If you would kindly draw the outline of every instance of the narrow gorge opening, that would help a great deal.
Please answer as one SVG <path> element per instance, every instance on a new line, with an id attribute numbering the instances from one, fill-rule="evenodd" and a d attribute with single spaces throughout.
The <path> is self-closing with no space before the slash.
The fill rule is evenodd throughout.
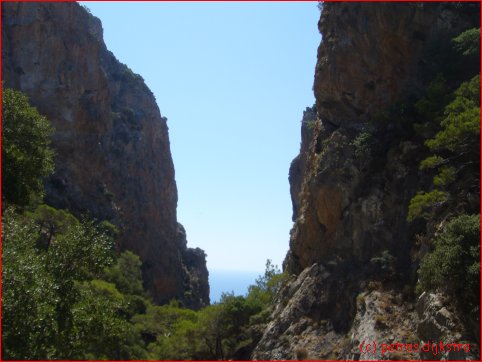
<path id="1" fill-rule="evenodd" d="M 319 13 L 316 3 L 293 4 L 233 3 L 210 4 L 178 3 L 94 3 L 83 3 L 102 22 L 104 41 L 117 58 L 141 76 L 154 94 L 162 115 L 168 119 L 169 135 L 178 193 L 178 220 L 185 228 L 189 246 L 202 248 L 207 253 L 207 264 L 210 275 L 211 302 L 219 301 L 222 292 L 247 293 L 247 288 L 264 270 L 267 258 L 280 267 L 288 249 L 292 210 L 287 177 L 289 164 L 299 151 L 300 134 L 299 127 L 303 110 L 314 103 L 312 92 L 313 74 L 320 37 L 316 24 Z"/>
<path id="2" fill-rule="evenodd" d="M 480 360 L 480 3 L 420 2 L 229 3 L 167 2 L 2 2 L 2 360 L 376 360 Z"/>

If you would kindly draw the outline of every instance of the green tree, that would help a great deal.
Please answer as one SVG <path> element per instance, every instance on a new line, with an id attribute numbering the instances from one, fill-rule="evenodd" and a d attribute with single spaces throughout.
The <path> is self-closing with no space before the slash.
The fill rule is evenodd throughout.
<path id="1" fill-rule="evenodd" d="M 139 331 L 129 320 L 135 313 L 144 312 L 147 302 L 143 296 L 139 258 L 130 252 L 122 253 L 114 267 L 110 267 L 113 257 L 113 240 L 118 230 L 108 222 L 96 223 L 86 220 L 79 221 L 69 212 L 41 204 L 36 207 L 44 193 L 43 178 L 53 171 L 53 152 L 49 147 L 52 128 L 47 120 L 28 104 L 28 100 L 22 93 L 5 88 L 2 99 L 3 113 L 2 141 L 2 191 L 4 203 L 15 206 L 6 207 L 2 217 L 3 262 L 2 353 L 5 359 L 147 359 L 147 354 Z M 120 292 L 114 284 L 98 279 L 106 274 L 119 284 Z"/>
<path id="2" fill-rule="evenodd" d="M 186 308 L 181 308 L 178 301 L 173 300 L 169 304 L 161 306 L 148 305 L 146 314 L 137 314 L 131 319 L 143 337 L 145 342 L 148 346 L 149 358 L 154 359 L 191 359 L 199 355 L 202 350 L 201 344 L 203 339 L 199 322 L 200 313 Z"/>
<path id="3" fill-rule="evenodd" d="M 478 319 L 479 314 L 480 296 L 480 215 L 461 215 L 451 220 L 434 240 L 434 249 L 422 261 L 419 271 L 419 282 L 424 290 L 441 290 L 446 292 L 461 304 L 472 318 Z"/>
<path id="4" fill-rule="evenodd" d="M 459 88 L 455 91 L 455 98 L 445 109 L 445 116 L 441 123 L 442 130 L 437 133 L 435 137 L 426 142 L 427 146 L 433 151 L 438 151 L 447 150 L 451 152 L 474 152 L 474 147 L 478 144 L 480 132 L 480 76 L 476 75 L 469 81 L 462 83 Z"/>
<path id="5" fill-rule="evenodd" d="M 250 348 L 254 346 L 254 338 L 250 328 L 255 324 L 265 323 L 271 303 L 276 293 L 286 279 L 286 275 L 268 260 L 264 274 L 256 279 L 256 285 L 250 286 L 247 296 L 241 296 L 230 293 L 223 293 L 220 302 L 197 311 L 181 308 L 179 302 L 173 300 L 168 305 L 158 306 L 148 305 L 147 312 L 133 316 L 132 320 L 143 337 L 148 349 L 150 359 L 184 359 L 207 360 L 220 360 L 233 358 L 237 356 L 248 356 Z"/>
<path id="6" fill-rule="evenodd" d="M 141 268 L 142 263 L 139 256 L 129 251 L 124 251 L 119 256 L 113 266 L 105 270 L 103 277 L 108 281 L 115 284 L 118 290 L 125 294 L 136 295 L 141 295 L 143 291 Z"/>
<path id="7" fill-rule="evenodd" d="M 33 220 L 38 225 L 42 238 L 39 239 L 40 246 L 46 249 L 49 247 L 55 234 L 63 233 L 67 231 L 70 226 L 78 224 L 80 222 L 71 214 L 64 210 L 58 210 L 48 205 L 42 204 L 37 207 L 33 212 L 26 212 L 26 216 Z"/>
<path id="8" fill-rule="evenodd" d="M 70 358 L 73 350 L 71 336 L 73 325 L 72 307 L 79 298 L 79 292 L 75 282 L 92 279 L 99 276 L 106 266 L 110 265 L 112 258 L 113 240 L 106 235 L 99 231 L 91 221 L 85 221 L 81 223 L 73 225 L 64 233 L 55 235 L 55 240 L 45 254 L 48 261 L 47 268 L 54 279 L 59 300 L 56 306 L 56 314 L 59 331 L 56 347 L 63 358 Z"/>
<path id="9" fill-rule="evenodd" d="M 157 359 L 171 360 L 176 359 L 209 359 L 210 355 L 206 354 L 206 348 L 204 343 L 203 326 L 200 321 L 201 311 L 197 312 L 180 307 L 178 303 L 171 303 L 168 308 L 160 308 L 156 311 L 170 317 L 168 324 L 163 324 L 162 331 L 158 332 L 155 342 L 148 346 L 150 358 Z M 160 320 L 166 320 L 162 316 Z"/>
<path id="10" fill-rule="evenodd" d="M 480 52 L 480 28 L 473 28 L 465 31 L 455 38 L 453 40 L 455 47 L 462 55 L 467 56 L 479 56 Z"/>
<path id="11" fill-rule="evenodd" d="M 419 191 L 410 201 L 408 209 L 407 220 L 412 221 L 418 218 L 422 218 L 427 219 L 431 218 L 434 214 L 433 210 L 447 200 L 448 196 L 448 193 L 443 191 L 438 190 L 434 190 L 430 192 Z"/>
<path id="12" fill-rule="evenodd" d="M 273 301 L 277 291 L 283 285 L 287 278 L 287 274 L 281 272 L 277 265 L 273 265 L 269 258 L 266 262 L 264 275 L 258 277 L 255 282 L 255 285 L 251 285 L 248 289 L 248 300 L 256 300 L 262 303 L 263 307 L 267 307 Z"/>
<path id="13" fill-rule="evenodd" d="M 72 307 L 72 328 L 69 336 L 72 341 L 70 345 L 70 358 L 77 359 L 114 359 L 118 360 L 135 359 L 146 359 L 147 354 L 144 348 L 139 331 L 123 317 L 122 311 L 125 307 L 126 300 L 123 294 L 119 292 L 113 284 L 100 280 L 94 280 L 77 283 L 78 299 Z"/>
<path id="14" fill-rule="evenodd" d="M 433 81 L 428 85 L 422 98 L 416 102 L 415 107 L 416 111 L 423 119 L 425 124 L 429 124 L 434 122 L 438 124 L 440 121 L 441 111 L 451 99 L 451 93 L 443 74 L 439 73 Z"/>
<path id="15" fill-rule="evenodd" d="M 226 359 L 226 350 L 223 344 L 223 342 L 227 336 L 225 329 L 225 316 L 223 312 L 223 303 L 219 303 L 214 305 L 206 307 L 201 311 L 200 320 L 201 329 L 204 339 L 205 347 L 210 359 L 222 360 Z"/>
<path id="16" fill-rule="evenodd" d="M 478 185 L 480 164 L 479 148 L 480 128 L 480 76 L 476 75 L 470 80 L 461 84 L 454 93 L 451 102 L 445 107 L 443 118 L 440 124 L 440 129 L 433 137 L 425 142 L 429 149 L 434 153 L 422 161 L 420 165 L 420 170 L 438 170 L 433 179 L 433 190 L 426 192 L 419 192 L 410 202 L 407 219 L 411 221 L 417 218 L 428 218 L 432 217 L 436 208 L 449 198 L 449 186 L 465 175 L 470 173 L 471 177 L 475 176 L 474 185 Z"/>
<path id="17" fill-rule="evenodd" d="M 55 305 L 57 297 L 55 291 L 55 281 L 47 268 L 45 255 L 36 251 L 35 244 L 39 234 L 38 228 L 31 220 L 26 220 L 11 208 L 7 208 L 3 214 L 2 231 L 2 355 L 3 359 L 31 359 L 36 360 L 52 358 L 55 352 L 53 346 L 57 330 Z"/>
<path id="18" fill-rule="evenodd" d="M 112 251 L 112 239 L 98 230 L 92 222 L 85 221 L 79 222 L 70 214 L 66 218 L 72 221 L 57 229 L 51 237 L 51 243 L 48 249 L 39 247 L 39 241 L 43 238 L 44 228 L 39 228 L 38 220 L 33 217 L 36 213 L 19 214 L 9 207 L 3 214 L 2 221 L 4 226 L 2 231 L 3 249 L 3 345 L 4 357 L 23 359 L 73 358 L 77 346 L 80 342 L 75 339 L 76 324 L 80 321 L 75 319 L 74 306 L 82 300 L 82 296 L 79 281 L 86 281 L 98 276 L 110 262 Z M 93 318 L 93 314 L 86 319 Z"/>
<path id="19" fill-rule="evenodd" d="M 50 148 L 50 139 L 53 129 L 48 120 L 39 114 L 35 108 L 30 105 L 27 97 L 20 92 L 6 88 L 2 91 L 2 197 L 5 201 L 19 205 L 26 205 L 43 196 L 44 190 L 42 178 L 52 173 L 54 169 L 53 152 Z"/>

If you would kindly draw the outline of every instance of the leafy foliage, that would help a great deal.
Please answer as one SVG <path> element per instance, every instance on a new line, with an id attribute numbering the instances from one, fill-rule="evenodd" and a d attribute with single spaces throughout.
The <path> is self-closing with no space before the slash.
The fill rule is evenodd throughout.
<path id="1" fill-rule="evenodd" d="M 440 122 L 440 110 L 451 100 L 451 94 L 445 78 L 442 73 L 439 73 L 433 81 L 428 85 L 422 98 L 416 102 L 415 107 L 418 113 L 425 121 L 430 120 Z"/>
<path id="2" fill-rule="evenodd" d="M 480 76 L 478 75 L 467 82 L 462 83 L 460 87 L 455 92 L 455 98 L 445 109 L 445 117 L 441 123 L 442 129 L 434 138 L 427 141 L 426 144 L 431 150 L 436 151 L 445 149 L 452 152 L 463 151 L 469 148 L 471 149 L 478 140 L 480 135 Z"/>
<path id="3" fill-rule="evenodd" d="M 22 215 L 15 213 L 13 208 L 8 209 L 3 216 L 3 322 L 3 350 L 5 358 L 33 359 L 58 358 L 82 358 L 83 354 L 75 355 L 81 351 L 89 351 L 80 339 L 86 337 L 78 334 L 78 325 L 84 322 L 78 319 L 79 314 L 75 314 L 75 305 L 88 302 L 82 298 L 89 296 L 79 281 L 88 280 L 100 274 L 112 260 L 112 240 L 98 230 L 92 222 L 76 220 L 72 215 L 43 206 L 37 209 L 35 213 Z M 48 248 L 39 247 L 46 231 L 50 240 Z M 109 309 L 105 307 L 103 318 L 114 318 L 114 314 L 109 314 Z M 52 232 L 52 224 L 62 225 Z M 97 298 L 99 309 L 103 299 Z M 92 314 L 85 317 L 89 321 L 93 318 Z M 97 309 L 89 308 L 92 313 Z M 52 220 L 50 225 L 45 223 Z M 51 215 L 58 218 L 51 219 Z"/>
<path id="4" fill-rule="evenodd" d="M 42 248 L 48 249 L 51 243 L 53 238 L 56 233 L 65 233 L 69 227 L 79 223 L 75 217 L 69 213 L 63 210 L 58 210 L 48 205 L 43 204 L 39 206 L 32 212 L 27 211 L 26 216 L 32 220 L 40 228 L 41 234 L 40 238 L 38 240 L 37 245 Z"/>
<path id="5" fill-rule="evenodd" d="M 433 207 L 443 202 L 447 199 L 448 195 L 445 191 L 434 190 L 430 192 L 425 192 L 421 191 L 417 193 L 417 195 L 412 198 L 409 205 L 408 212 L 407 220 L 412 221 L 419 217 L 428 218 L 434 215 L 432 211 Z"/>
<path id="6" fill-rule="evenodd" d="M 361 132 L 353 141 L 352 144 L 355 148 L 355 156 L 358 158 L 367 158 L 370 156 L 371 152 L 371 146 L 373 142 L 373 136 L 370 132 L 366 131 L 363 131 L 365 132 Z"/>
<path id="7" fill-rule="evenodd" d="M 43 191 L 43 177 L 53 170 L 53 153 L 48 147 L 51 128 L 47 120 L 39 115 L 34 108 L 29 106 L 27 98 L 17 91 L 5 90 L 3 96 L 4 118 L 3 136 L 2 191 L 9 205 L 2 214 L 3 267 L 2 342 L 2 355 L 4 359 L 146 359 L 147 351 L 140 333 L 130 318 L 137 313 L 145 313 L 149 301 L 145 298 L 141 280 L 140 259 L 129 251 L 121 254 L 114 264 L 113 239 L 119 230 L 107 221 L 98 223 L 85 219 L 79 220 L 65 210 L 58 210 L 48 205 L 38 204 Z"/>
<path id="8" fill-rule="evenodd" d="M 425 257 L 419 270 L 420 284 L 426 290 L 440 289 L 447 292 L 462 304 L 467 306 L 468 311 L 474 318 L 478 317 L 480 289 L 480 215 L 462 215 L 455 218 L 448 223 L 441 234 L 434 241 L 434 250 Z"/>
<path id="9" fill-rule="evenodd" d="M 419 192 L 410 202 L 407 220 L 412 221 L 418 218 L 430 218 L 433 214 L 430 210 L 448 198 L 447 187 L 455 181 L 460 173 L 468 166 L 477 169 L 480 163 L 478 149 L 480 134 L 480 76 L 478 75 L 467 82 L 462 83 L 454 93 L 454 99 L 445 107 L 444 118 L 441 122 L 441 129 L 434 137 L 426 141 L 426 145 L 437 154 L 431 155 L 420 163 L 420 170 L 439 168 L 438 173 L 433 179 L 433 185 L 435 189 L 429 192 Z"/>
<path id="10" fill-rule="evenodd" d="M 73 324 L 70 334 L 72 341 L 70 349 L 71 358 L 80 359 L 144 359 L 146 355 L 140 335 L 129 321 L 124 318 L 122 312 L 125 307 L 125 298 L 112 284 L 101 280 L 94 280 L 87 282 L 77 283 L 79 294 L 78 301 L 72 306 Z"/>
<path id="11" fill-rule="evenodd" d="M 104 276 L 105 280 L 112 282 L 116 286 L 118 290 L 125 294 L 134 295 L 140 295 L 143 293 L 143 289 L 141 271 L 141 265 L 142 263 L 139 257 L 135 254 L 129 251 L 124 251 L 117 259 L 116 263 L 110 268 L 106 269 Z"/>
<path id="12" fill-rule="evenodd" d="M 2 279 L 2 341 L 3 357 L 10 359 L 37 359 L 50 358 L 54 352 L 52 346 L 57 329 L 55 308 L 57 297 L 55 291 L 55 282 L 53 276 L 48 272 L 45 254 L 39 254 L 35 248 L 35 242 L 39 235 L 39 230 L 32 221 L 25 221 L 14 212 L 13 208 L 8 208 L 4 213 L 2 228 L 2 256 L 3 260 Z"/>
<path id="13" fill-rule="evenodd" d="M 422 170 L 430 169 L 435 168 L 443 164 L 445 160 L 440 156 L 436 155 L 432 155 L 421 161 L 419 169 Z"/>
<path id="14" fill-rule="evenodd" d="M 69 214 L 67 218 L 76 220 L 55 231 L 48 249 L 39 246 L 38 240 L 42 238 L 43 228 L 39 228 L 38 220 L 15 213 L 13 209 L 8 209 L 3 216 L 3 324 L 3 356 L 8 359 L 146 359 L 146 352 L 140 333 L 128 319 L 135 314 L 144 312 L 148 301 L 136 293 L 143 293 L 140 277 L 140 263 L 138 257 L 128 252 L 121 255 L 112 268 L 107 268 L 112 260 L 112 239 L 98 230 L 92 222 L 86 221 L 80 222 Z M 123 286 L 132 282 L 124 291 L 135 295 L 124 294 L 112 283 L 95 278 L 104 276 L 105 270 L 111 271 L 115 281 Z"/>
<path id="15" fill-rule="evenodd" d="M 151 359 L 193 359 L 208 360 L 233 358 L 243 348 L 249 348 L 253 340 L 249 329 L 256 323 L 262 323 L 266 321 L 267 311 L 274 296 L 286 277 L 268 259 L 265 273 L 256 280 L 256 284 L 251 286 L 246 296 L 239 296 L 224 293 L 219 303 L 204 308 L 198 311 L 194 311 L 180 307 L 178 302 L 172 301 L 169 305 L 159 306 L 148 306 L 146 314 L 137 314 L 132 319 L 147 345 L 148 352 Z"/>
<path id="16" fill-rule="evenodd" d="M 286 282 L 287 278 L 287 274 L 282 272 L 277 266 L 272 264 L 271 260 L 267 259 L 265 266 L 265 271 L 264 275 L 257 278 L 254 285 L 250 286 L 248 289 L 248 294 L 247 299 L 258 300 L 265 307 L 269 305 L 273 300 L 277 292 L 282 285 Z"/>
<path id="17" fill-rule="evenodd" d="M 155 341 L 147 346 L 150 354 L 150 358 L 159 359 L 200 359 L 203 349 L 203 336 L 200 329 L 199 313 L 188 309 L 180 308 L 178 303 L 173 303 L 163 306 L 150 307 L 145 316 L 137 316 L 136 323 L 142 326 L 141 332 L 144 336 L 148 336 Z"/>
<path id="18" fill-rule="evenodd" d="M 449 167 L 448 166 L 440 168 L 439 173 L 434 177 L 433 181 L 433 185 L 438 188 L 442 188 L 446 187 L 454 181 L 456 177 L 456 169 L 453 167 Z"/>
<path id="19" fill-rule="evenodd" d="M 480 49 L 480 28 L 473 28 L 465 31 L 455 38 L 453 40 L 454 45 L 458 52 L 465 56 L 478 56 Z"/>
<path id="20" fill-rule="evenodd" d="M 465 31 L 449 41 L 442 39 L 435 61 L 439 65 L 432 67 L 441 73 L 435 77 L 427 88 L 424 96 L 416 105 L 420 122 L 415 125 L 416 133 L 423 138 L 430 154 L 420 164 L 420 171 L 434 177 L 428 191 L 420 191 L 410 201 L 407 219 L 411 221 L 420 218 L 430 221 L 427 225 L 439 224 L 441 216 L 464 213 L 466 206 L 459 201 L 464 199 L 466 194 L 480 194 L 480 43 L 480 29 L 474 28 Z M 441 290 L 453 297 L 473 321 L 478 319 L 480 283 L 480 215 L 462 215 L 453 217 L 441 233 L 431 238 L 433 231 L 428 230 L 428 240 L 433 239 L 428 244 L 433 250 L 421 259 L 417 290 Z M 441 56 L 440 50 L 446 54 Z"/>
<path id="21" fill-rule="evenodd" d="M 51 136 L 53 129 L 48 120 L 42 116 L 30 105 L 27 97 L 20 92 L 6 88 L 2 91 L 2 197 L 8 202 L 18 205 L 26 205 L 36 198 L 41 198 L 44 192 L 42 178 L 49 175 L 54 170 L 53 157 L 53 151 L 49 148 Z"/>
<path id="22" fill-rule="evenodd" d="M 370 259 L 370 263 L 378 267 L 378 269 L 382 272 L 393 271 L 395 262 L 396 262 L 396 258 L 387 250 L 384 250 L 381 254 L 374 257 Z"/>

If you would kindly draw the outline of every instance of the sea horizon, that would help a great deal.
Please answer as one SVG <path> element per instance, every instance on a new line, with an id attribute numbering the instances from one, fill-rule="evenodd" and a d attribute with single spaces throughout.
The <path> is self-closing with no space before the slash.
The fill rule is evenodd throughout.
<path id="1" fill-rule="evenodd" d="M 214 303 L 219 302 L 221 297 L 222 293 L 230 293 L 232 292 L 236 295 L 246 295 L 248 291 L 248 287 L 255 284 L 255 281 L 259 276 L 264 274 L 264 272 L 260 271 L 231 270 L 223 269 L 213 269 L 209 271 L 210 299 L 211 304 Z"/>

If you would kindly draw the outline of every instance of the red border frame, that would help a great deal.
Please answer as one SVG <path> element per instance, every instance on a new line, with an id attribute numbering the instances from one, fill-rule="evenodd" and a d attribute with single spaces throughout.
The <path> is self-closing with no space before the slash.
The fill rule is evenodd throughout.
<path id="1" fill-rule="evenodd" d="M 422 1 L 406 0 L 390 0 L 386 1 L 380 0 L 327 0 L 326 2 L 373 2 L 371 3 L 381 2 L 385 3 L 390 2 L 455 2 L 450 0 L 426 0 Z M 319 2 L 315 0 L 245 0 L 228 0 L 227 2 Z M 138 2 L 226 2 L 221 0 L 174 0 L 142 0 Z M 77 2 L 74 0 L 51 0 L 47 1 L 37 0 L 0 0 L 0 3 L 7 2 Z M 2 315 L 2 277 L 3 273 L 2 264 L 2 257 L 0 257 L 0 322 Z M 85 2 L 96 2 L 100 1 L 109 2 L 135 2 L 132 0 L 82 0 Z M 0 361 L 3 361 L 2 356 L 2 351 L 1 347 L 2 341 L 2 323 L 0 323 Z M 0 81 L 3 80 L 2 73 L 2 57 L 0 57 Z M 481 1 L 467 0 L 460 0 L 457 2 L 468 2 L 481 3 Z M 2 248 L 2 239 L 0 234 L 0 256 L 3 255 Z M 479 336 L 482 336 L 482 322 L 479 326 Z M 481 143 L 480 148 L 480 152 L 482 155 L 482 134 L 480 137 Z M 133 360 L 131 361 L 144 362 L 148 362 L 151 360 Z M 480 13 L 480 23 L 482 26 L 482 10 Z M 480 321 L 482 321 L 482 308 L 480 308 Z M 2 37 L 0 34 L 0 50 L 2 46 Z M 0 210 L 2 206 L 1 197 L 1 189 L 0 192 Z M 71 361 L 73 360 L 57 360 L 55 361 L 64 362 Z M 0 5 L 0 20 L 2 15 L 2 8 Z M 479 278 L 482 286 L 482 272 Z M 0 219 L 0 233 L 2 228 L 2 223 Z M 2 129 L 2 124 L 0 121 L 0 132 Z M 479 262 L 482 264 L 482 254 Z M 480 297 L 482 302 L 482 287 Z M 0 106 L 0 120 L 2 114 Z M 2 144 L 1 137 L 0 138 L 0 148 Z M 325 361 L 338 361 L 336 360 L 322 360 Z M 482 48 L 480 54 L 482 60 Z M 0 88 L 0 96 L 2 95 L 2 91 Z M 481 93 L 481 105 L 482 103 L 482 91 Z M 0 155 L 0 167 L 2 161 Z M 480 171 L 482 175 L 482 164 Z M 482 179 L 480 185 L 482 189 Z M 480 201 L 482 205 L 482 195 Z M 482 230 L 480 236 L 482 240 Z M 40 362 L 45 360 L 36 360 Z M 320 360 L 311 360 L 315 362 Z M 1 167 L 0 169 L 0 177 L 1 175 Z M 482 346 L 478 346 L 480 350 Z M 410 360 L 403 360 L 408 362 Z M 260 362 L 264 362 L 262 359 Z"/>

